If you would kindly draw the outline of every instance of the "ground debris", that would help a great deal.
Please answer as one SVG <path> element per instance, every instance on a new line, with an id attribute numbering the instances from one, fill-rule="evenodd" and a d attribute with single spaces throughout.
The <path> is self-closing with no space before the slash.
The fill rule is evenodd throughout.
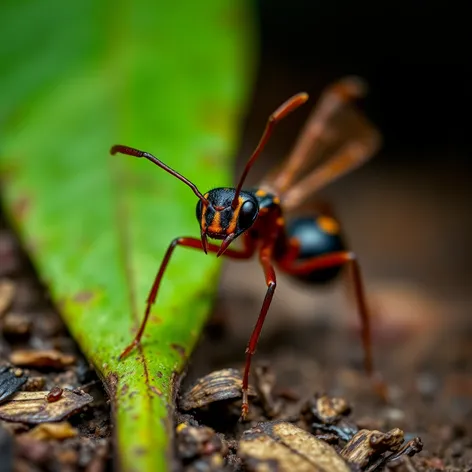
<path id="1" fill-rule="evenodd" d="M 301 472 L 349 472 L 350 468 L 344 460 L 333 447 L 302 429 L 290 423 L 279 421 L 260 423 L 260 424 L 244 433 L 239 443 L 238 454 L 248 471 L 261 472 L 271 471 L 286 472 L 296 471 Z"/>
<path id="2" fill-rule="evenodd" d="M 343 416 L 347 416 L 350 412 L 351 408 L 347 401 L 343 398 L 337 397 L 331 397 L 327 395 L 323 395 L 315 394 L 308 402 L 305 409 L 310 411 L 314 418 L 315 419 L 325 424 L 332 424 L 340 420 Z"/>
<path id="3" fill-rule="evenodd" d="M 7 279 L 2 279 L 0 282 L 0 319 L 7 311 L 10 307 L 13 301 L 15 293 L 15 284 Z"/>
<path id="4" fill-rule="evenodd" d="M 36 465 L 40 470 L 45 470 L 40 467 L 50 460 L 53 453 L 53 446 L 52 442 L 46 441 L 40 441 L 28 437 L 24 434 L 17 436 L 15 444 L 18 457 Z"/>
<path id="5" fill-rule="evenodd" d="M 45 386 L 46 382 L 46 378 L 41 376 L 32 376 L 27 379 L 27 381 L 22 389 L 25 391 L 36 391 L 43 390 Z"/>
<path id="6" fill-rule="evenodd" d="M 241 398 L 242 394 L 242 377 L 240 371 L 236 369 L 231 368 L 213 372 L 201 378 L 195 383 L 182 396 L 179 403 L 180 408 L 185 411 L 201 408 L 215 402 L 226 400 L 231 400 Z M 256 396 L 256 392 L 251 385 L 248 391 L 249 396 Z"/>
<path id="7" fill-rule="evenodd" d="M 5 315 L 3 322 L 2 330 L 5 337 L 25 337 L 29 336 L 33 325 L 32 318 L 28 315 L 11 311 Z"/>
<path id="8" fill-rule="evenodd" d="M 269 472 L 273 471 L 328 472 L 350 471 L 363 472 L 379 472 L 389 466 L 401 465 L 405 467 L 411 462 L 409 458 L 422 450 L 421 440 L 408 434 L 409 441 L 405 442 L 405 433 L 397 427 L 387 432 L 381 432 L 382 427 L 359 426 L 351 417 L 352 408 L 345 398 L 316 393 L 304 404 L 299 404 L 296 411 L 287 413 L 282 397 L 277 394 L 275 376 L 268 368 L 261 368 L 255 372 L 255 382 L 258 398 L 255 402 L 259 420 L 252 420 L 253 429 L 245 430 L 245 423 L 232 422 L 234 403 L 221 403 L 205 410 L 208 414 L 202 415 L 201 410 L 177 413 L 178 456 L 186 471 L 212 471 L 228 470 L 242 472 Z M 218 400 L 225 398 L 220 394 L 228 391 L 228 384 L 233 388 L 240 386 L 239 372 L 231 369 L 211 373 L 196 382 L 186 394 L 207 401 L 206 395 Z M 208 460 L 206 448 L 212 453 L 216 448 L 220 456 L 216 459 Z M 220 445 L 222 440 L 227 449 L 213 446 L 209 438 L 217 438 Z M 278 403 L 283 403 L 279 413 L 272 408 Z M 279 420 L 271 418 L 270 414 L 280 414 Z M 239 389 L 233 394 L 239 396 Z"/>
<path id="9" fill-rule="evenodd" d="M 93 401 L 92 397 L 86 393 L 79 395 L 69 390 L 64 390 L 61 398 L 56 401 L 51 403 L 47 401 L 48 391 L 32 392 L 19 392 L 8 402 L 0 406 L 0 419 L 8 421 L 34 424 L 60 421 L 80 410 Z"/>
<path id="10" fill-rule="evenodd" d="M 404 433 L 400 429 L 396 428 L 386 433 L 375 430 L 361 430 L 354 435 L 341 451 L 341 455 L 348 461 L 358 465 L 363 469 L 371 462 L 387 451 L 394 452 L 399 450 L 404 441 Z"/>
<path id="11" fill-rule="evenodd" d="M 377 460 L 378 461 L 369 466 L 366 472 L 373 472 L 377 470 L 381 470 L 383 466 L 388 464 L 393 463 L 399 459 L 402 458 L 405 464 L 410 464 L 410 457 L 417 454 L 422 451 L 423 447 L 423 443 L 419 437 L 415 437 L 402 446 L 399 450 L 395 452 L 390 455 L 385 455 Z"/>
<path id="12" fill-rule="evenodd" d="M 11 353 L 10 358 L 11 363 L 18 366 L 61 369 L 73 365 L 76 361 L 76 357 L 70 354 L 65 354 L 57 350 L 52 349 L 50 350 L 17 350 Z"/>
<path id="13" fill-rule="evenodd" d="M 305 425 L 311 425 L 312 432 L 330 433 L 322 438 L 334 444 L 346 443 L 340 451 L 341 455 L 350 465 L 369 472 L 382 469 L 387 463 L 395 461 L 402 456 L 412 456 L 422 450 L 422 441 L 417 437 L 404 444 L 404 432 L 397 427 L 385 433 L 377 430 L 371 430 L 366 428 L 359 430 L 358 426 L 348 418 L 351 408 L 345 399 L 316 394 L 307 403 L 302 410 L 302 416 Z"/>
<path id="14" fill-rule="evenodd" d="M 277 401 L 274 397 L 274 390 L 276 382 L 276 378 L 275 374 L 269 365 L 264 364 L 255 365 L 254 371 L 255 383 L 255 388 L 265 413 L 269 419 L 275 418 L 280 414 L 282 407 L 282 403 L 279 398 Z"/>
<path id="15" fill-rule="evenodd" d="M 315 394 L 305 405 L 302 409 L 302 418 L 307 427 L 314 433 L 319 431 L 323 433 L 334 434 L 339 440 L 348 441 L 357 433 L 358 429 L 357 425 L 350 421 L 348 416 L 351 411 L 351 407 L 344 398 L 335 397 L 331 397 L 327 395 Z"/>
<path id="16" fill-rule="evenodd" d="M 13 371 L 7 366 L 0 366 L 0 403 L 4 402 L 21 388 L 26 382 L 27 378 L 22 372 L 17 375 L 17 372 Z"/>
<path id="17" fill-rule="evenodd" d="M 38 440 L 48 440 L 52 439 L 61 440 L 72 438 L 78 435 L 77 429 L 72 427 L 70 423 L 66 421 L 62 422 L 54 423 L 43 423 L 38 425 L 25 434 L 27 437 Z"/>
<path id="18" fill-rule="evenodd" d="M 201 427 L 191 426 L 185 423 L 180 423 L 176 429 L 176 447 L 178 456 L 186 467 L 186 472 L 197 471 L 219 472 L 225 470 L 224 465 L 224 457 L 228 452 L 228 448 L 225 442 L 216 434 L 214 430 L 208 427 Z"/>

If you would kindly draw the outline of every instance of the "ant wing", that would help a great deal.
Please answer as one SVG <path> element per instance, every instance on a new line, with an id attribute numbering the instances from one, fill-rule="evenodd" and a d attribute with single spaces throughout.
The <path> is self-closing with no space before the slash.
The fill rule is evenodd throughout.
<path id="1" fill-rule="evenodd" d="M 380 145 L 380 135 L 374 127 L 351 103 L 354 99 L 365 95 L 366 85 L 357 77 L 347 77 L 329 86 L 322 95 L 307 121 L 289 157 L 276 174 L 262 182 L 261 187 L 282 197 L 284 208 L 291 209 L 297 206 L 310 195 L 316 192 L 322 187 L 360 165 L 373 156 Z M 302 174 L 306 176 L 294 183 Z M 318 165 L 316 169 L 310 172 L 314 165 Z"/>
<path id="2" fill-rule="evenodd" d="M 299 205 L 310 196 L 328 184 L 363 164 L 374 155 L 380 146 L 381 140 L 380 136 L 374 128 L 365 128 L 363 134 L 358 134 L 357 138 L 352 137 L 339 145 L 337 150 L 327 157 L 326 161 L 282 195 L 284 206 L 287 210 L 292 210 Z"/>

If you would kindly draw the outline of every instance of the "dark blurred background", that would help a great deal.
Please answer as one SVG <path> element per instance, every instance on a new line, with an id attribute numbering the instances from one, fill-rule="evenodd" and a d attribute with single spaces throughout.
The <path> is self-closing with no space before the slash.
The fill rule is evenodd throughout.
<path id="1" fill-rule="evenodd" d="M 471 56 L 470 52 L 471 36 L 465 2 L 364 2 L 352 2 L 339 0 L 335 2 L 314 2 L 307 0 L 280 1 L 258 0 L 258 7 L 261 36 L 262 65 L 260 79 L 265 89 L 278 90 L 280 94 L 287 94 L 298 88 L 309 87 L 316 91 L 319 86 L 344 74 L 357 74 L 365 78 L 371 86 L 371 94 L 365 103 L 366 112 L 384 132 L 388 151 L 399 151 L 397 162 L 404 157 L 406 149 L 415 154 L 415 160 L 408 159 L 408 165 L 416 167 L 431 164 L 435 153 L 441 151 L 448 154 L 448 166 L 459 160 L 471 149 L 466 135 L 471 98 L 470 75 Z"/>

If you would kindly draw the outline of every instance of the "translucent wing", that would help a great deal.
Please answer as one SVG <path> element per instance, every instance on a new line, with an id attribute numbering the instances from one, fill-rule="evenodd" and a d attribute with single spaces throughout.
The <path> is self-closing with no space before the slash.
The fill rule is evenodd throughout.
<path id="1" fill-rule="evenodd" d="M 329 86 L 323 93 L 301 132 L 292 152 L 287 159 L 277 171 L 262 182 L 261 187 L 280 196 L 286 209 L 293 209 L 319 189 L 362 164 L 374 155 L 380 145 L 381 140 L 380 135 L 374 127 L 352 104 L 354 99 L 364 96 L 366 89 L 364 83 L 356 77 L 347 77 Z"/>

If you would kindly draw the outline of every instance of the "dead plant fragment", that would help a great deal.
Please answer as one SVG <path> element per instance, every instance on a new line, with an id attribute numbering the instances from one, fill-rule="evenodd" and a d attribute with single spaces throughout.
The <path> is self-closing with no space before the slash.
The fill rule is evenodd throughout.
<path id="1" fill-rule="evenodd" d="M 36 426 L 28 432 L 23 435 L 41 441 L 54 439 L 57 440 L 63 440 L 75 437 L 78 435 L 77 429 L 72 427 L 67 421 L 62 422 L 54 423 L 43 423 Z"/>
<path id="2" fill-rule="evenodd" d="M 349 466 L 333 447 L 300 428 L 290 423 L 276 421 L 272 422 L 261 423 L 256 427 L 245 432 L 239 444 L 238 455 L 242 460 L 247 470 L 252 472 L 262 472 L 273 470 L 280 472 L 350 472 Z"/>
<path id="3" fill-rule="evenodd" d="M 25 338 L 29 336 L 33 325 L 32 321 L 31 316 L 11 311 L 4 316 L 2 329 L 3 333 L 6 338 Z"/>
<path id="4" fill-rule="evenodd" d="M 372 460 L 377 458 L 385 452 L 389 451 L 394 452 L 398 451 L 401 447 L 404 441 L 404 433 L 400 429 L 396 428 L 388 432 L 384 433 L 375 430 L 371 431 L 363 429 L 354 435 L 341 451 L 341 455 L 348 461 L 358 465 L 364 469 Z"/>
<path id="5" fill-rule="evenodd" d="M 313 433 L 317 432 L 333 434 L 337 440 L 348 441 L 358 432 L 358 427 L 348 418 L 351 408 L 345 399 L 326 395 L 315 394 L 306 404 L 302 410 L 302 417 L 306 425 Z"/>
<path id="6" fill-rule="evenodd" d="M 11 353 L 10 358 L 10 362 L 15 365 L 25 367 L 49 368 L 60 369 L 73 365 L 76 361 L 76 357 L 72 355 L 63 353 L 57 350 L 51 349 L 49 350 L 17 350 Z"/>
<path id="7" fill-rule="evenodd" d="M 262 406 L 268 418 L 273 419 L 277 417 L 281 412 L 282 404 L 281 400 L 276 400 L 274 396 L 274 390 L 276 382 L 276 375 L 270 367 L 269 365 L 265 365 L 261 364 L 255 366 L 254 370 L 255 384 L 255 389 Z"/>
<path id="8" fill-rule="evenodd" d="M 309 401 L 308 405 L 314 417 L 324 424 L 336 423 L 341 417 L 349 415 L 351 409 L 345 398 L 331 397 L 327 395 L 314 395 L 313 399 Z"/>
<path id="9" fill-rule="evenodd" d="M 242 376 L 238 369 L 229 368 L 213 372 L 201 378 L 186 392 L 182 395 L 179 405 L 182 410 L 187 411 L 204 407 L 214 402 L 237 399 L 241 398 L 242 394 Z M 252 386 L 249 386 L 248 394 L 255 397 L 256 393 Z"/>
<path id="10" fill-rule="evenodd" d="M 7 311 L 10 307 L 13 301 L 15 293 L 15 287 L 14 283 L 7 279 L 2 279 L 0 282 L 0 319 Z"/>
<path id="11" fill-rule="evenodd" d="M 186 472 L 197 471 L 213 471 L 211 472 L 223 471 L 225 462 L 224 458 L 228 452 L 228 446 L 214 430 L 208 427 L 199 427 L 191 426 L 185 423 L 180 423 L 176 429 L 176 447 L 178 456 L 186 467 Z"/>
<path id="12" fill-rule="evenodd" d="M 77 412 L 93 401 L 92 397 L 84 392 L 81 396 L 69 390 L 64 390 L 61 397 L 57 401 L 50 403 L 47 399 L 48 391 L 30 392 L 19 392 L 8 402 L 0 406 L 0 419 L 8 421 L 34 424 L 60 421 Z"/>

